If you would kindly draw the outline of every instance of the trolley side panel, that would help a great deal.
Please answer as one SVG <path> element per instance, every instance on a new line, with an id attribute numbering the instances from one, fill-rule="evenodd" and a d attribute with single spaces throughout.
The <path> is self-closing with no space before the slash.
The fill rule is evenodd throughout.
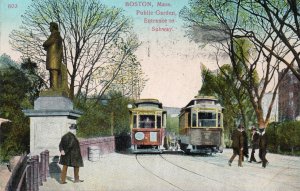
<path id="1" fill-rule="evenodd" d="M 214 145 L 218 146 L 221 145 L 221 138 L 222 132 L 221 134 L 221 129 L 205 129 L 193 128 L 189 130 L 190 132 L 190 140 L 192 145 Z"/>
<path id="2" fill-rule="evenodd" d="M 136 129 L 132 129 L 132 144 L 137 145 L 147 145 L 154 146 L 161 145 L 162 143 L 162 138 L 163 134 L 162 129 L 144 128 L 140 128 Z M 136 133 L 141 133 L 145 136 L 140 140 L 137 140 L 136 137 Z"/>

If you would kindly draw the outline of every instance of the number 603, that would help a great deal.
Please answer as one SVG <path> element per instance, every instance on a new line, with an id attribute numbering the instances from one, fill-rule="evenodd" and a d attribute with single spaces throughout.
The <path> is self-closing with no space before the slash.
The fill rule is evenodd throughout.
<path id="1" fill-rule="evenodd" d="M 17 4 L 8 4 L 8 8 L 17 8 Z"/>

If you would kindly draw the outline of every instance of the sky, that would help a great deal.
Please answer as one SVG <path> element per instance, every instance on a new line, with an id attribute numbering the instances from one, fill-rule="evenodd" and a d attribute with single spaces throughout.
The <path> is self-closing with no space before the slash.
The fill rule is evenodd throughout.
<path id="1" fill-rule="evenodd" d="M 109 6 L 115 6 L 124 9 L 124 14 L 132 19 L 134 27 L 133 28 L 142 44 L 136 52 L 137 57 L 141 64 L 144 72 L 147 76 L 148 80 L 140 98 L 155 98 L 160 100 L 164 106 L 173 107 L 183 107 L 196 95 L 201 87 L 201 74 L 200 67 L 201 63 L 212 69 L 216 68 L 215 62 L 213 58 L 213 53 L 208 49 L 202 49 L 196 44 L 185 37 L 185 28 L 182 21 L 179 16 L 179 11 L 186 5 L 188 5 L 188 0 L 165 0 L 159 1 L 155 0 L 143 1 L 111 0 L 102 0 L 101 2 Z M 20 61 L 20 55 L 16 52 L 12 50 L 9 44 L 9 33 L 14 29 L 18 29 L 22 20 L 21 16 L 30 4 L 30 0 L 0 0 L 0 54 L 5 53 L 9 55 L 16 61 Z M 168 22 L 161 24 L 145 23 L 145 19 L 162 19 Z M 153 26 L 155 30 L 159 27 L 169 31 L 153 31 Z M 158 6 L 158 2 L 167 3 L 167 6 Z M 164 13 L 169 15 L 161 15 Z"/>

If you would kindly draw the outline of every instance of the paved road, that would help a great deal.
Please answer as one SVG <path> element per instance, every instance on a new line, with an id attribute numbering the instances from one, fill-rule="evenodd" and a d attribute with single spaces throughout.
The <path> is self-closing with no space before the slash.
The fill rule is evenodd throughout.
<path id="1" fill-rule="evenodd" d="M 182 190 L 187 191 L 198 191 L 202 190 L 207 191 L 236 191 L 249 191 L 257 190 L 266 191 L 273 191 L 277 190 L 296 191 L 300 190 L 300 157 L 292 157 L 273 154 L 266 154 L 270 163 L 266 168 L 262 168 L 261 164 L 245 163 L 243 167 L 238 167 L 236 158 L 231 167 L 228 166 L 227 162 L 231 155 L 232 150 L 225 150 L 224 153 L 211 156 L 192 156 L 167 154 L 155 155 L 154 154 L 148 155 L 121 154 L 115 153 L 107 155 L 101 156 L 100 160 L 96 162 L 85 161 L 85 167 L 80 169 L 80 176 L 84 183 L 72 183 L 73 169 L 68 169 L 68 183 L 64 185 L 58 184 L 59 174 L 52 173 L 50 178 L 40 188 L 41 191 L 123 191 L 178 191 Z M 51 164 L 53 168 L 57 164 Z M 60 166 L 56 166 L 58 171 Z"/>

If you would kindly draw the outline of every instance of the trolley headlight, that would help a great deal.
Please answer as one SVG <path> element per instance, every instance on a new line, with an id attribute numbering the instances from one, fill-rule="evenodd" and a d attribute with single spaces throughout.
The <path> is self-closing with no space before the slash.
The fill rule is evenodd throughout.
<path id="1" fill-rule="evenodd" d="M 136 140 L 140 140 L 139 141 L 144 139 L 145 137 L 144 133 L 142 132 L 137 132 L 137 134 L 136 132 L 134 136 Z"/>

